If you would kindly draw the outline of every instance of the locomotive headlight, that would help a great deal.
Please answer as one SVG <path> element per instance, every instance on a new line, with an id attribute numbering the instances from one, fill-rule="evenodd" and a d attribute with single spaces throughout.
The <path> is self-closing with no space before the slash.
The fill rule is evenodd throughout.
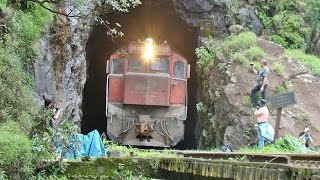
<path id="1" fill-rule="evenodd" d="M 153 39 L 149 38 L 148 37 L 145 41 L 145 43 L 144 56 L 147 61 L 149 61 L 153 58 L 154 54 L 154 48 Z"/>

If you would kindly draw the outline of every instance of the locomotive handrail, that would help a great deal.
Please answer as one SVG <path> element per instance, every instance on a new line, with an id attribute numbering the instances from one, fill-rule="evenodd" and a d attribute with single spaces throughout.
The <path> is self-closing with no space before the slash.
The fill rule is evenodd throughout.
<path id="1" fill-rule="evenodd" d="M 106 117 L 108 117 L 108 111 L 109 97 L 108 99 L 109 93 L 109 78 L 110 74 L 108 74 L 107 77 L 106 93 L 106 107 L 105 111 L 106 109 L 105 115 L 106 113 Z"/>

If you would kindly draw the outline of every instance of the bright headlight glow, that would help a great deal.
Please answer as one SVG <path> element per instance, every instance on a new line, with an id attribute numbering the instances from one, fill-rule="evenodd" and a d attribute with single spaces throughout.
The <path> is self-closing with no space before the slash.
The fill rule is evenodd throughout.
<path id="1" fill-rule="evenodd" d="M 153 58 L 154 54 L 154 48 L 153 39 L 149 38 L 148 37 L 145 41 L 145 43 L 144 56 L 147 61 L 149 61 Z"/>

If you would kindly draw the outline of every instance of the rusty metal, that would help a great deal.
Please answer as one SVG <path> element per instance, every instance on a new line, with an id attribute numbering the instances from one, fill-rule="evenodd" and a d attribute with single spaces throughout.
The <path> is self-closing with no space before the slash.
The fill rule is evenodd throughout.
<path id="1" fill-rule="evenodd" d="M 153 130 L 154 132 L 154 130 L 153 126 L 149 123 L 136 123 L 135 126 L 136 128 L 135 129 L 138 134 L 138 135 L 145 136 L 149 135 Z"/>
<path id="2" fill-rule="evenodd" d="M 320 154 L 272 154 L 250 153 L 237 153 L 229 152 L 231 153 L 219 152 L 175 151 L 178 154 L 183 157 L 178 159 L 163 159 L 160 168 L 164 170 L 185 173 L 189 173 L 206 177 L 225 178 L 229 178 L 239 180 L 249 179 L 256 180 L 292 180 L 305 179 L 307 180 L 320 179 Z"/>

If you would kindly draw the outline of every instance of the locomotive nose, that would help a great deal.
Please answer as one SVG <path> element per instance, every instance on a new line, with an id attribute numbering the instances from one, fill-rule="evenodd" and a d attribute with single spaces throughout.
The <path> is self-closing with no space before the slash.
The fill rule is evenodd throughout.
<path id="1" fill-rule="evenodd" d="M 125 83 L 124 92 L 124 104 L 148 105 L 169 106 L 170 88 L 170 76 L 167 74 L 157 74 L 135 73 L 126 73 L 124 79 Z"/>

